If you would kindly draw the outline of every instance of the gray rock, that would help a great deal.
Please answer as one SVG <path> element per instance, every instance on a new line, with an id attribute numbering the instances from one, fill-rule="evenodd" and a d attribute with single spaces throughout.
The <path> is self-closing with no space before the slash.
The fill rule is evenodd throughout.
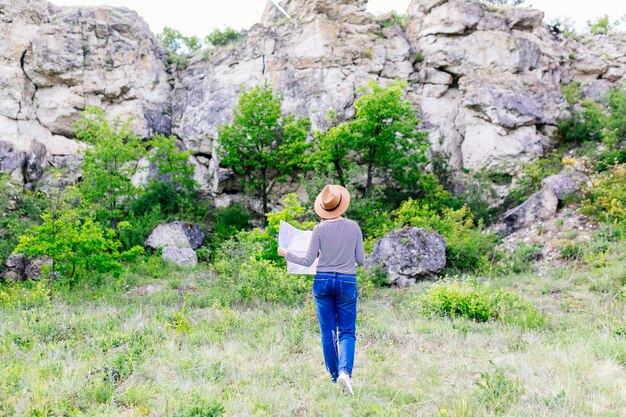
<path id="1" fill-rule="evenodd" d="M 588 175 L 575 171 L 571 172 L 567 172 L 547 177 L 542 182 L 542 188 L 548 188 L 552 190 L 560 202 L 565 198 L 579 191 L 586 183 L 589 179 Z"/>
<path id="2" fill-rule="evenodd" d="M 16 145 L 12 143 L 5 141 L 0 141 L 0 172 L 12 172 L 18 169 L 22 169 L 25 163 L 27 156 L 25 151 L 18 149 Z"/>
<path id="3" fill-rule="evenodd" d="M 30 260 L 28 264 L 25 269 L 25 278 L 30 279 L 36 280 L 42 278 L 43 273 L 42 271 L 44 267 L 52 268 L 52 258 L 45 256 L 39 256 Z"/>
<path id="4" fill-rule="evenodd" d="M 196 265 L 198 261 L 197 255 L 193 249 L 189 248 L 180 248 L 172 246 L 165 246 L 162 251 L 162 259 L 166 261 L 174 263 L 180 266 L 191 267 Z"/>
<path id="5" fill-rule="evenodd" d="M 171 246 L 179 248 L 187 248 L 196 249 L 201 245 L 204 239 L 204 234 L 198 224 L 189 224 L 180 221 L 176 221 L 168 224 L 163 224 L 156 227 L 145 242 L 144 245 L 154 249 L 163 248 L 167 246 Z"/>
<path id="6" fill-rule="evenodd" d="M 44 162 L 48 152 L 46 147 L 40 142 L 34 139 L 31 144 L 30 150 L 27 155 L 25 171 L 26 175 L 26 180 L 29 182 L 33 182 L 37 180 L 41 177 L 44 167 Z"/>
<path id="7" fill-rule="evenodd" d="M 502 218 L 509 232 L 512 232 L 529 225 L 538 220 L 544 220 L 550 218 L 556 213 L 558 205 L 558 197 L 551 188 L 547 187 L 534 194 L 526 201 L 520 205 L 505 212 Z"/>
<path id="8" fill-rule="evenodd" d="M 17 271 L 12 270 L 8 270 L 3 273 L 2 276 L 5 280 L 10 281 L 18 282 L 19 281 L 23 281 L 24 278 L 22 274 L 21 276 Z"/>
<path id="9" fill-rule="evenodd" d="M 388 233 L 375 243 L 373 251 L 366 261 L 366 266 L 370 267 L 381 266 L 385 271 L 390 283 L 402 287 L 408 286 L 417 280 L 430 278 L 441 272 L 446 263 L 445 240 L 441 235 L 423 229 L 411 227 L 397 230 Z"/>
<path id="10" fill-rule="evenodd" d="M 2 275 L 6 280 L 17 281 L 22 281 L 25 276 L 25 269 L 27 265 L 27 257 L 23 254 L 11 254 L 7 259 L 5 263 L 5 269 Z"/>

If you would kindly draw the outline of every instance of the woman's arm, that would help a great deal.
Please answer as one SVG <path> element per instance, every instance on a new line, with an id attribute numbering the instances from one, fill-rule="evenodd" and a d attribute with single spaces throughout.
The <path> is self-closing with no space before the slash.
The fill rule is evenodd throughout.
<path id="1" fill-rule="evenodd" d="M 364 250 L 362 233 L 360 229 L 357 224 L 357 240 L 356 244 L 355 253 L 356 263 L 359 265 L 364 265 L 365 261 Z"/>
<path id="2" fill-rule="evenodd" d="M 286 261 L 307 267 L 312 265 L 318 254 L 320 245 L 319 232 L 316 225 L 314 228 L 307 252 L 305 256 L 298 256 L 291 252 L 287 251 L 283 248 L 278 248 L 278 254 L 285 257 Z M 282 251 L 284 255 L 281 254 Z"/>

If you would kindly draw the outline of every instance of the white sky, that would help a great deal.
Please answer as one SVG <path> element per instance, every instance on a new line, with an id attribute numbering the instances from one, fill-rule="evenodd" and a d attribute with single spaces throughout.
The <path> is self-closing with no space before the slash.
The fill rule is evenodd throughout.
<path id="1" fill-rule="evenodd" d="M 138 12 L 147 21 L 153 33 L 160 33 L 165 25 L 178 30 L 185 35 L 198 35 L 202 38 L 216 28 L 232 27 L 236 29 L 248 28 L 259 21 L 265 7 L 267 0 L 142 0 L 50 0 L 56 5 L 98 5 L 125 6 Z M 549 22 L 554 18 L 566 16 L 570 18 L 579 30 L 585 29 L 587 20 L 594 20 L 606 14 L 610 15 L 611 21 L 615 21 L 626 14 L 626 1 L 622 0 L 527 0 L 525 4 L 529 4 L 545 12 L 546 16 L 545 21 Z M 405 13 L 410 0 L 369 0 L 367 9 L 374 14 L 379 14 L 393 9 L 400 13 Z"/>

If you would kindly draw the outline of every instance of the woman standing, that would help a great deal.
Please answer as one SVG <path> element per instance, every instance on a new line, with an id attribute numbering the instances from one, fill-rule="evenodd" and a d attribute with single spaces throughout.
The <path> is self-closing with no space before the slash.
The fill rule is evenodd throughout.
<path id="1" fill-rule="evenodd" d="M 364 254 L 362 233 L 357 223 L 351 220 L 341 217 L 350 204 L 350 193 L 341 185 L 326 185 L 315 201 L 315 210 L 322 220 L 314 227 L 309 247 L 306 255 L 301 257 L 287 251 L 283 248 L 278 248 L 278 254 L 290 262 L 309 267 L 319 255 L 319 259 L 313 285 L 313 291 L 320 328 L 322 346 L 326 368 L 334 381 L 338 383 L 344 394 L 354 395 L 351 379 L 355 351 L 356 333 L 356 308 L 358 295 L 355 263 L 360 265 L 364 264 Z"/>

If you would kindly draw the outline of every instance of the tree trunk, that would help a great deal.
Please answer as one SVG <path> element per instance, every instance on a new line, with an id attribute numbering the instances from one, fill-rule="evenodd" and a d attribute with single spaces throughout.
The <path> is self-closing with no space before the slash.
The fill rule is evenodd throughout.
<path id="1" fill-rule="evenodd" d="M 374 147 L 370 147 L 367 171 L 366 193 L 366 195 L 369 195 L 372 187 L 372 183 L 373 165 L 374 161 L 375 151 Z"/>
<path id="2" fill-rule="evenodd" d="M 343 170 L 340 163 L 340 159 L 339 161 L 338 159 L 333 161 L 337 174 L 337 178 L 341 186 L 345 187 L 345 182 L 343 172 Z"/>
<path id="3" fill-rule="evenodd" d="M 267 219 L 265 215 L 267 214 L 268 210 L 268 204 L 267 202 L 268 198 L 267 193 L 268 195 L 267 173 L 267 172 L 266 168 L 262 169 L 262 182 L 261 191 L 262 195 L 263 215 L 263 225 L 266 226 L 267 224 Z"/>

